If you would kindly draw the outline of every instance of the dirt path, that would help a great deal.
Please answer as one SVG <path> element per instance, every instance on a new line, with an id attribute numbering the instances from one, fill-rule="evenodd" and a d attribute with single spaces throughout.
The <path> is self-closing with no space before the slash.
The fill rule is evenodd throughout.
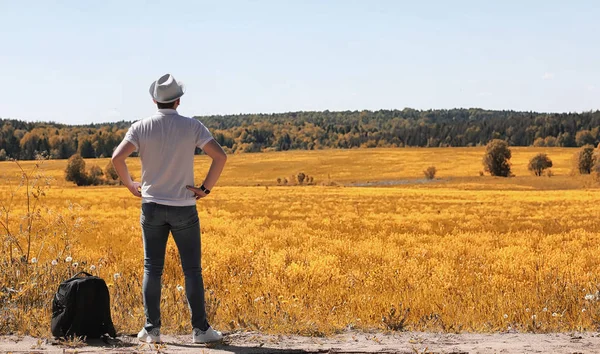
<path id="1" fill-rule="evenodd" d="M 553 353 L 557 354 L 588 353 L 600 353 L 600 334 L 592 333 L 521 334 L 517 333 L 477 334 L 450 334 L 411 332 L 391 334 L 351 332 L 325 338 L 314 338 L 294 336 L 275 336 L 249 332 L 229 334 L 224 342 L 210 347 L 190 344 L 188 336 L 163 336 L 164 345 L 156 347 L 141 345 L 132 337 L 120 337 L 107 343 L 97 340 L 71 347 L 57 344 L 53 344 L 51 340 L 28 337 L 6 336 L 0 337 L 0 352 L 25 353 L 160 353 L 193 353 L 216 354 L 234 353 L 247 354 L 253 353 L 260 354 L 273 353 L 277 354 L 298 353 Z"/>

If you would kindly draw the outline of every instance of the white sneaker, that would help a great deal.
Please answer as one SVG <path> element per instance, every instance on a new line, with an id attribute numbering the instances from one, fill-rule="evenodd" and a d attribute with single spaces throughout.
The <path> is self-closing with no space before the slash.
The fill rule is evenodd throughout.
<path id="1" fill-rule="evenodd" d="M 223 337 L 222 333 L 213 329 L 214 328 L 210 327 L 205 331 L 201 331 L 200 329 L 196 328 L 193 329 L 193 343 L 207 343 L 221 341 Z"/>
<path id="2" fill-rule="evenodd" d="M 162 342 L 160 336 L 160 329 L 158 328 L 154 328 L 149 332 L 144 328 L 138 333 L 137 337 L 139 341 L 149 343 L 160 343 Z"/>

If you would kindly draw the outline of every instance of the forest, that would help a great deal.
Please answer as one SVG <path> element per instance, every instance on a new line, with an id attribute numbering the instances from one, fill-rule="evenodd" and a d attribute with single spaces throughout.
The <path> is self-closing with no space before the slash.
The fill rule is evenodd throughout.
<path id="1" fill-rule="evenodd" d="M 242 153 L 272 151 L 328 149 L 333 148 L 416 147 L 460 147 L 485 145 L 490 139 L 503 139 L 513 146 L 549 146 L 572 147 L 598 143 L 600 139 L 600 111 L 573 113 L 543 113 L 476 109 L 420 110 L 406 108 L 402 110 L 296 112 L 269 114 L 248 114 L 194 117 L 205 124 L 228 153 Z M 86 158 L 109 157 L 124 136 L 132 122 L 125 121 L 84 125 L 69 125 L 50 122 L 27 122 L 15 119 L 0 119 L 0 160 L 10 159 L 31 160 L 41 156 L 57 159 L 66 159 L 77 153 Z"/>

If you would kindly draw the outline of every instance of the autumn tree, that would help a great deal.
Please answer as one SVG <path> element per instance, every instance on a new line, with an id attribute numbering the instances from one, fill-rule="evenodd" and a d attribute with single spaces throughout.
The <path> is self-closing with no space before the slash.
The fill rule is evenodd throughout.
<path id="1" fill-rule="evenodd" d="M 536 155 L 529 161 L 528 170 L 533 172 L 537 176 L 541 176 L 546 169 L 550 168 L 554 165 L 551 160 L 547 155 L 548 154 L 540 153 Z"/>
<path id="2" fill-rule="evenodd" d="M 595 162 L 594 149 L 593 145 L 585 145 L 575 154 L 574 158 L 575 170 L 582 174 L 590 174 Z"/>
<path id="3" fill-rule="evenodd" d="M 492 139 L 486 146 L 485 154 L 483 160 L 484 170 L 494 176 L 508 177 L 511 173 L 511 164 L 510 166 L 511 151 L 506 141 L 498 139 Z"/>
<path id="4" fill-rule="evenodd" d="M 75 182 L 78 186 L 87 185 L 88 181 L 88 177 L 85 170 L 85 162 L 80 154 L 75 154 L 68 159 L 67 166 L 65 172 L 65 180 Z"/>
<path id="5" fill-rule="evenodd" d="M 576 135 L 575 139 L 577 146 L 593 145 L 594 144 L 596 139 L 589 130 L 581 130 L 576 133 Z"/>

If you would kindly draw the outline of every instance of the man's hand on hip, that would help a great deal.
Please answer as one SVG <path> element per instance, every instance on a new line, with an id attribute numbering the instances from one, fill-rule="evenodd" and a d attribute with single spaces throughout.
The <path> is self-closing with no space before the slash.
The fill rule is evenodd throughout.
<path id="1" fill-rule="evenodd" d="M 185 187 L 190 191 L 194 192 L 196 200 L 203 198 L 207 196 L 207 194 L 199 188 L 192 186 L 189 185 Z"/>
<path id="2" fill-rule="evenodd" d="M 128 186 L 127 186 L 129 190 L 133 195 L 137 197 L 141 197 L 141 193 L 140 190 L 141 186 L 139 182 L 133 182 Z"/>

